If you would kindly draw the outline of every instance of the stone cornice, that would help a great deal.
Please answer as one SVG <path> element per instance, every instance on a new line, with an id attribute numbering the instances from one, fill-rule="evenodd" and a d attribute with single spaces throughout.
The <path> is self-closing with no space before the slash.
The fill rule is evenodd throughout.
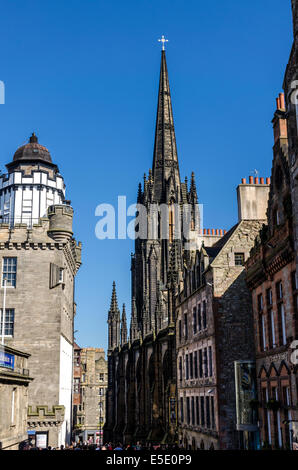
<path id="1" fill-rule="evenodd" d="M 5 382 L 9 382 L 16 383 L 16 382 L 27 385 L 32 381 L 34 380 L 33 378 L 28 376 L 29 375 L 20 374 L 16 372 L 4 369 L 0 369 L 0 375 L 1 381 Z"/>

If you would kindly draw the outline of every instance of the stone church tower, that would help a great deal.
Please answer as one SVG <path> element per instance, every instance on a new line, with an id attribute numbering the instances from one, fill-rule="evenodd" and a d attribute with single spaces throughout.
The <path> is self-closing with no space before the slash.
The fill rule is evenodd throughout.
<path id="1" fill-rule="evenodd" d="M 171 312 L 163 308 L 163 299 L 168 304 L 168 292 L 173 274 L 178 282 L 178 275 L 182 270 L 182 253 L 184 240 L 183 229 L 182 208 L 189 206 L 191 214 L 194 218 L 197 196 L 193 173 L 189 193 L 188 191 L 187 182 L 181 182 L 180 178 L 173 115 L 165 51 L 162 50 L 161 63 L 153 161 L 152 170 L 150 168 L 148 177 L 144 176 L 144 184 L 143 189 L 139 185 L 138 198 L 138 203 L 146 207 L 147 213 L 148 239 L 136 239 L 135 248 L 135 254 L 132 259 L 132 296 L 136 304 L 137 317 L 141 331 L 146 333 L 160 329 L 163 323 L 172 322 Z M 163 212 L 165 208 L 167 213 Z"/>
<path id="2" fill-rule="evenodd" d="M 148 236 L 135 239 L 135 253 L 132 257 L 131 271 L 132 275 L 132 298 L 130 332 L 130 339 L 124 343 L 125 334 L 120 335 L 120 313 L 113 302 L 115 285 L 113 288 L 112 301 L 109 317 L 109 380 L 107 422 L 105 427 L 106 439 L 112 440 L 129 441 L 136 439 L 174 442 L 177 416 L 176 387 L 175 326 L 174 310 L 172 301 L 182 277 L 184 260 L 188 256 L 184 251 L 187 236 L 186 227 L 194 231 L 197 202 L 196 186 L 193 173 L 189 191 L 187 181 L 181 182 L 179 168 L 170 90 L 165 51 L 162 49 L 159 85 L 153 164 L 148 176 L 144 175 L 144 184 L 139 186 L 137 203 L 146 208 Z M 188 209 L 189 225 L 182 216 L 184 206 Z M 126 332 L 126 317 L 124 317 L 122 330 Z M 136 226 L 136 232 L 141 232 L 144 227 Z M 115 344 L 110 339 L 119 338 Z"/>
<path id="3" fill-rule="evenodd" d="M 0 264 L 1 268 L 0 307 L 5 303 L 5 312 L 4 332 L 5 345 L 30 353 L 29 372 L 34 379 L 29 388 L 27 427 L 30 434 L 41 433 L 43 442 L 55 447 L 70 442 L 72 403 L 73 331 L 76 306 L 74 299 L 75 277 L 81 263 L 81 244 L 74 239 L 72 230 L 73 212 L 70 202 L 65 199 L 65 185 L 62 177 L 48 150 L 38 142 L 36 135 L 32 134 L 28 143 L 16 150 L 12 161 L 6 165 L 7 173 L 0 175 Z"/>

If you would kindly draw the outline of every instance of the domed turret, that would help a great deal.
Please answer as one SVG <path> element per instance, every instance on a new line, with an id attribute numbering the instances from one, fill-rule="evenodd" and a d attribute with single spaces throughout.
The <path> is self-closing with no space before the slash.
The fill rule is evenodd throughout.
<path id="1" fill-rule="evenodd" d="M 38 137 L 33 132 L 28 143 L 18 148 L 13 157 L 13 162 L 22 161 L 41 161 L 52 164 L 52 159 L 50 154 L 47 148 L 43 146 L 38 143 Z"/>
<path id="2" fill-rule="evenodd" d="M 59 171 L 57 166 L 53 162 L 50 154 L 47 148 L 39 144 L 37 136 L 34 132 L 30 138 L 28 143 L 18 148 L 15 153 L 12 161 L 6 165 L 8 173 L 0 175 L 0 209 L 0 216 L 2 216 L 2 222 L 8 223 L 12 226 L 16 224 L 24 224 L 31 226 L 38 224 L 41 217 L 47 216 L 47 211 L 48 207 L 58 204 L 64 204 L 65 200 L 65 186 L 63 178 Z"/>

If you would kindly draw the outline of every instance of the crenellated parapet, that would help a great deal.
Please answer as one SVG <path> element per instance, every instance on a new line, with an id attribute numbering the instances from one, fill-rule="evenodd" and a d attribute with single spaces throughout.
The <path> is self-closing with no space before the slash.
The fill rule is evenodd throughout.
<path id="1" fill-rule="evenodd" d="M 33 429 L 38 431 L 48 427 L 60 427 L 64 420 L 65 411 L 65 407 L 62 405 L 55 405 L 51 407 L 44 405 L 37 405 L 36 407 L 28 406 L 27 418 L 27 422 L 29 429 Z"/>

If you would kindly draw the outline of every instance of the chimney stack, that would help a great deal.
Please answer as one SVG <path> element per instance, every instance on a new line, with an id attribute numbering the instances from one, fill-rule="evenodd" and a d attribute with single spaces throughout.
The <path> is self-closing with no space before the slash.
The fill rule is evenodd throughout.
<path id="1" fill-rule="evenodd" d="M 262 220 L 266 221 L 267 217 L 266 215 L 268 202 L 270 183 L 270 178 L 266 178 L 266 184 L 264 184 L 264 177 L 257 177 L 249 176 L 249 183 L 247 184 L 245 178 L 242 178 L 241 183 L 237 188 L 238 214 L 238 218 L 239 222 L 242 220 Z"/>
<path id="2" fill-rule="evenodd" d="M 274 117 L 272 121 L 273 125 L 274 139 L 274 144 L 276 144 L 277 143 L 279 139 L 287 139 L 287 122 L 285 112 L 285 98 L 284 93 L 280 93 L 276 101 L 277 108 L 275 112 Z"/>

